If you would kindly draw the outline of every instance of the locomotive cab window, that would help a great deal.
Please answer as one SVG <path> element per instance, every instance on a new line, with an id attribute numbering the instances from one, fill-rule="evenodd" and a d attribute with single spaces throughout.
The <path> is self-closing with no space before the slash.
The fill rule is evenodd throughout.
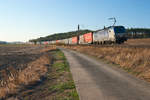
<path id="1" fill-rule="evenodd" d="M 116 33 L 125 33 L 125 28 L 122 26 L 116 26 L 118 27 L 114 27 L 115 34 Z"/>

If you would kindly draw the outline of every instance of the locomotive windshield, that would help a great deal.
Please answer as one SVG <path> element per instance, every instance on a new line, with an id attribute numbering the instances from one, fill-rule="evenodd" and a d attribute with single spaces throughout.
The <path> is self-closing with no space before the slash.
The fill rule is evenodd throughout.
<path id="1" fill-rule="evenodd" d="M 114 27 L 115 34 L 116 33 L 125 33 L 125 28 L 122 26 L 118 26 Z"/>

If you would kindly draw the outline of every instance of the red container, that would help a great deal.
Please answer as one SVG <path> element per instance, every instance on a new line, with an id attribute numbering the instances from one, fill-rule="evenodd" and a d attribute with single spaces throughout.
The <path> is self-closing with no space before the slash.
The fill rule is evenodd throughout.
<path id="1" fill-rule="evenodd" d="M 93 39 L 93 33 L 91 32 L 89 33 L 84 34 L 84 42 L 87 43 L 92 43 Z"/>
<path id="2" fill-rule="evenodd" d="M 77 44 L 78 39 L 76 38 L 78 37 L 72 37 L 72 44 Z"/>
<path id="3" fill-rule="evenodd" d="M 45 45 L 49 43 L 47 41 L 43 43 L 45 44 Z"/>
<path id="4" fill-rule="evenodd" d="M 56 43 L 59 43 L 59 40 L 56 40 Z"/>

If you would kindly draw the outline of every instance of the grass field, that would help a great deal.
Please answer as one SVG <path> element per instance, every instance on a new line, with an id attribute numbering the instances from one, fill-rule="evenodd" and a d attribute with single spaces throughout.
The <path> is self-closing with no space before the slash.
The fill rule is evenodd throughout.
<path id="1" fill-rule="evenodd" d="M 114 64 L 121 66 L 119 67 L 130 73 L 134 75 L 139 78 L 144 80 L 150 82 L 150 48 L 148 46 L 150 42 L 150 39 L 131 39 L 126 42 L 126 44 L 130 45 L 134 45 L 135 47 L 129 46 L 124 47 L 125 44 L 123 44 L 120 46 L 101 46 L 66 46 L 66 48 L 69 48 L 80 52 L 85 53 L 89 55 L 96 56 L 97 58 L 106 60 Z M 136 45 L 145 45 L 144 48 L 138 47 L 138 46 L 136 47 Z"/>

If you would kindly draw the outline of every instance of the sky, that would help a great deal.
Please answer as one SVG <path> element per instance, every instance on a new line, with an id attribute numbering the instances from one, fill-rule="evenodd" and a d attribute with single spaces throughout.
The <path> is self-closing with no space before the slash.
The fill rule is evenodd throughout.
<path id="1" fill-rule="evenodd" d="M 0 41 L 6 41 L 10 42 L 15 41 L 24 41 L 24 42 L 29 40 L 32 39 L 49 35 L 54 33 L 58 33 L 72 31 L 77 30 L 77 25 L 80 24 L 80 28 L 83 29 L 88 29 L 95 30 L 103 28 L 105 26 L 109 26 L 113 24 L 113 21 L 107 19 L 113 17 L 114 17 L 118 20 L 117 21 L 116 25 L 122 25 L 126 27 L 127 28 L 132 28 L 130 27 L 137 28 L 149 28 L 150 26 L 150 8 L 149 3 L 150 5 L 150 0 L 0 0 Z"/>

